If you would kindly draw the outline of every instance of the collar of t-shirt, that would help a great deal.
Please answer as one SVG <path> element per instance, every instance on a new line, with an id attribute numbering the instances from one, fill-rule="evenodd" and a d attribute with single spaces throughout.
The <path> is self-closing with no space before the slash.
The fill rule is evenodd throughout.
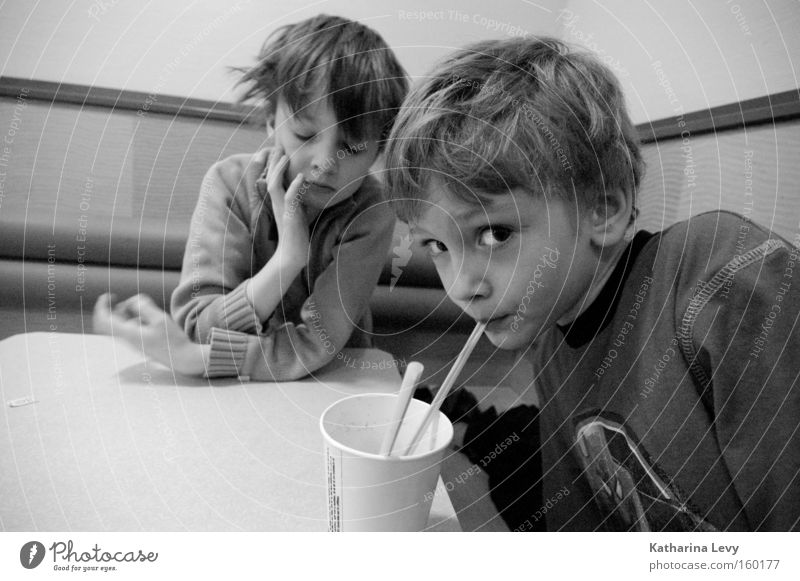
<path id="1" fill-rule="evenodd" d="M 586 344 L 605 328 L 611 322 L 627 279 L 639 253 L 647 242 L 655 234 L 645 231 L 639 231 L 622 254 L 615 268 L 603 288 L 588 309 L 584 312 L 570 324 L 558 327 L 565 336 L 566 343 L 573 348 L 578 348 Z"/>

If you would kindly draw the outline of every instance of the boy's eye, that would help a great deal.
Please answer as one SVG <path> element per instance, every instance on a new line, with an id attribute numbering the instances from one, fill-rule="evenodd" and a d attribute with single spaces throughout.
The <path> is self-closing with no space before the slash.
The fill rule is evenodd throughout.
<path id="1" fill-rule="evenodd" d="M 447 247 L 442 243 L 440 241 L 431 239 L 423 242 L 422 245 L 432 257 L 436 257 L 446 252 L 447 252 Z"/>
<path id="2" fill-rule="evenodd" d="M 484 229 L 479 235 L 479 244 L 491 248 L 499 245 L 507 241 L 513 233 L 511 229 L 503 226 L 493 226 Z"/>
<path id="3" fill-rule="evenodd" d="M 303 141 L 307 141 L 313 138 L 313 135 L 308 135 L 300 133 L 294 133 L 294 134 L 297 139 Z"/>

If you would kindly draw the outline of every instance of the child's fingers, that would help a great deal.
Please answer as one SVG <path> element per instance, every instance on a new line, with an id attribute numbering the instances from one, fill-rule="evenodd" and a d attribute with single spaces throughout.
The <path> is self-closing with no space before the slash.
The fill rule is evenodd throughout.
<path id="1" fill-rule="evenodd" d="M 274 165 L 270 164 L 271 166 L 268 171 L 267 180 L 268 191 L 272 195 L 283 195 L 283 181 L 285 172 L 289 161 L 288 156 L 282 154 L 279 158 L 276 154 L 273 158 L 276 158 Z"/>
<path id="2" fill-rule="evenodd" d="M 270 181 L 275 173 L 275 169 L 277 165 L 283 154 L 276 148 L 269 157 L 267 172 L 267 180 L 269 185 Z"/>
<path id="3" fill-rule="evenodd" d="M 285 191 L 283 187 L 283 178 L 288 162 L 288 158 L 284 156 L 277 162 L 275 170 L 272 175 L 268 177 L 268 192 L 270 197 L 273 213 L 277 220 L 284 212 L 284 201 Z"/>
<path id="4" fill-rule="evenodd" d="M 133 347 L 143 352 L 150 344 L 152 337 L 148 327 L 140 322 L 140 320 L 136 319 L 123 320 L 119 318 L 114 319 L 113 335 L 126 341 Z"/>
<path id="5" fill-rule="evenodd" d="M 289 203 L 295 200 L 299 203 L 301 201 L 303 192 L 301 191 L 304 181 L 305 181 L 303 173 L 299 173 L 291 183 L 284 197 L 284 201 L 288 208 Z"/>
<path id="6" fill-rule="evenodd" d="M 168 314 L 163 310 L 147 295 L 141 295 L 141 299 L 138 304 L 139 316 L 143 323 L 148 325 L 159 324 L 168 318 Z"/>
<path id="7" fill-rule="evenodd" d="M 117 303 L 113 306 L 112 313 L 115 315 L 124 319 L 138 318 L 138 309 L 135 307 L 140 295 L 135 295 L 123 301 Z"/>
<path id="8" fill-rule="evenodd" d="M 151 325 L 160 323 L 167 316 L 165 312 L 157 306 L 151 298 L 147 295 L 139 294 L 126 301 L 128 304 L 127 309 L 130 314 L 144 325 Z"/>
<path id="9" fill-rule="evenodd" d="M 110 313 L 110 312 L 115 296 L 109 293 L 105 293 L 99 296 L 95 304 L 94 311 L 96 313 Z"/>
<path id="10" fill-rule="evenodd" d="M 271 175 L 274 171 L 275 167 L 280 159 L 284 156 L 284 152 L 282 146 L 275 146 L 269 156 L 268 170 L 267 175 Z"/>
<path id="11" fill-rule="evenodd" d="M 99 297 L 95 304 L 93 312 L 93 327 L 95 333 L 99 333 L 106 334 L 110 333 L 112 315 L 111 306 L 115 297 L 107 292 Z"/>
<path id="12" fill-rule="evenodd" d="M 115 303 L 115 295 L 105 294 L 99 297 L 95 305 L 93 313 L 93 328 L 96 333 L 107 334 L 112 334 L 128 339 L 134 336 L 140 325 L 133 302 L 137 297 L 132 297 L 124 301 Z"/>
<path id="13" fill-rule="evenodd" d="M 291 218 L 297 215 L 298 211 L 302 209 L 301 204 L 304 192 L 302 188 L 304 181 L 304 176 L 301 172 L 295 178 L 290 185 L 284 197 L 284 218 Z"/>

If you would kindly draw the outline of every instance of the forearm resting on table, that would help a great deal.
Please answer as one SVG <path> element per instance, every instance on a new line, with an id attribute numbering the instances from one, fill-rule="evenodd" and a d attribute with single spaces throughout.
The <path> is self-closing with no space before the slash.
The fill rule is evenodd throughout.
<path id="1" fill-rule="evenodd" d="M 279 250 L 270 259 L 258 273 L 251 278 L 246 288 L 247 299 L 253 307 L 259 320 L 263 321 L 267 319 L 277 307 L 291 284 L 300 273 L 304 265 L 283 258 Z"/>
<path id="2" fill-rule="evenodd" d="M 208 344 L 197 344 L 192 342 L 173 353 L 171 358 L 172 368 L 180 374 L 192 376 L 203 376 L 208 367 L 210 359 L 211 346 Z"/>

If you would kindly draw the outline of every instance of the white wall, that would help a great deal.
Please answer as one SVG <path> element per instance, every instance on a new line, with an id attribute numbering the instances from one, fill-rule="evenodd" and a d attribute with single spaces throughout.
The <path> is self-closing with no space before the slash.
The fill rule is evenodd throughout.
<path id="1" fill-rule="evenodd" d="M 231 100 L 235 97 L 230 91 L 236 77 L 225 70 L 227 66 L 252 64 L 265 37 L 279 25 L 297 21 L 318 13 L 336 14 L 362 21 L 377 30 L 398 53 L 402 63 L 413 77 L 424 73 L 437 58 L 470 41 L 511 32 L 514 26 L 530 34 L 555 33 L 558 27 L 555 19 L 566 0 L 540 0 L 537 5 L 516 0 L 497 7 L 482 0 L 431 3 L 423 0 L 337 0 L 302 2 L 243 0 L 151 1 L 131 0 L 79 0 L 71 4 L 60 0 L 25 1 L 11 0 L 0 6 L 0 74 L 5 75 L 211 99 Z M 419 12 L 427 12 L 427 19 L 418 18 Z"/>
<path id="2" fill-rule="evenodd" d="M 598 0 L 438 0 L 328 0 L 301 2 L 270 0 L 159 0 L 79 0 L 69 3 L 62 0 L 8 0 L 0 6 L 0 74 L 212 99 L 234 100 L 231 89 L 236 77 L 226 71 L 226 66 L 250 64 L 266 35 L 276 27 L 323 11 L 363 21 L 378 30 L 395 49 L 412 76 L 420 76 L 440 56 L 473 40 L 514 34 L 551 34 L 584 44 L 600 53 L 620 75 L 636 122 L 673 116 L 678 107 L 688 112 L 798 87 L 800 64 L 800 4 L 795 0 L 748 1 L 744 0 L 652 0 L 648 1 Z M 427 19 L 415 18 L 419 12 L 427 12 Z"/>
<path id="3" fill-rule="evenodd" d="M 602 54 L 616 70 L 625 88 L 632 116 L 635 123 L 675 116 L 680 109 L 689 112 L 797 88 L 800 74 L 800 3 L 795 0 L 750 1 L 746 0 L 657 0 L 645 1 L 607 0 L 571 0 L 559 15 L 562 37 L 585 45 Z"/>

